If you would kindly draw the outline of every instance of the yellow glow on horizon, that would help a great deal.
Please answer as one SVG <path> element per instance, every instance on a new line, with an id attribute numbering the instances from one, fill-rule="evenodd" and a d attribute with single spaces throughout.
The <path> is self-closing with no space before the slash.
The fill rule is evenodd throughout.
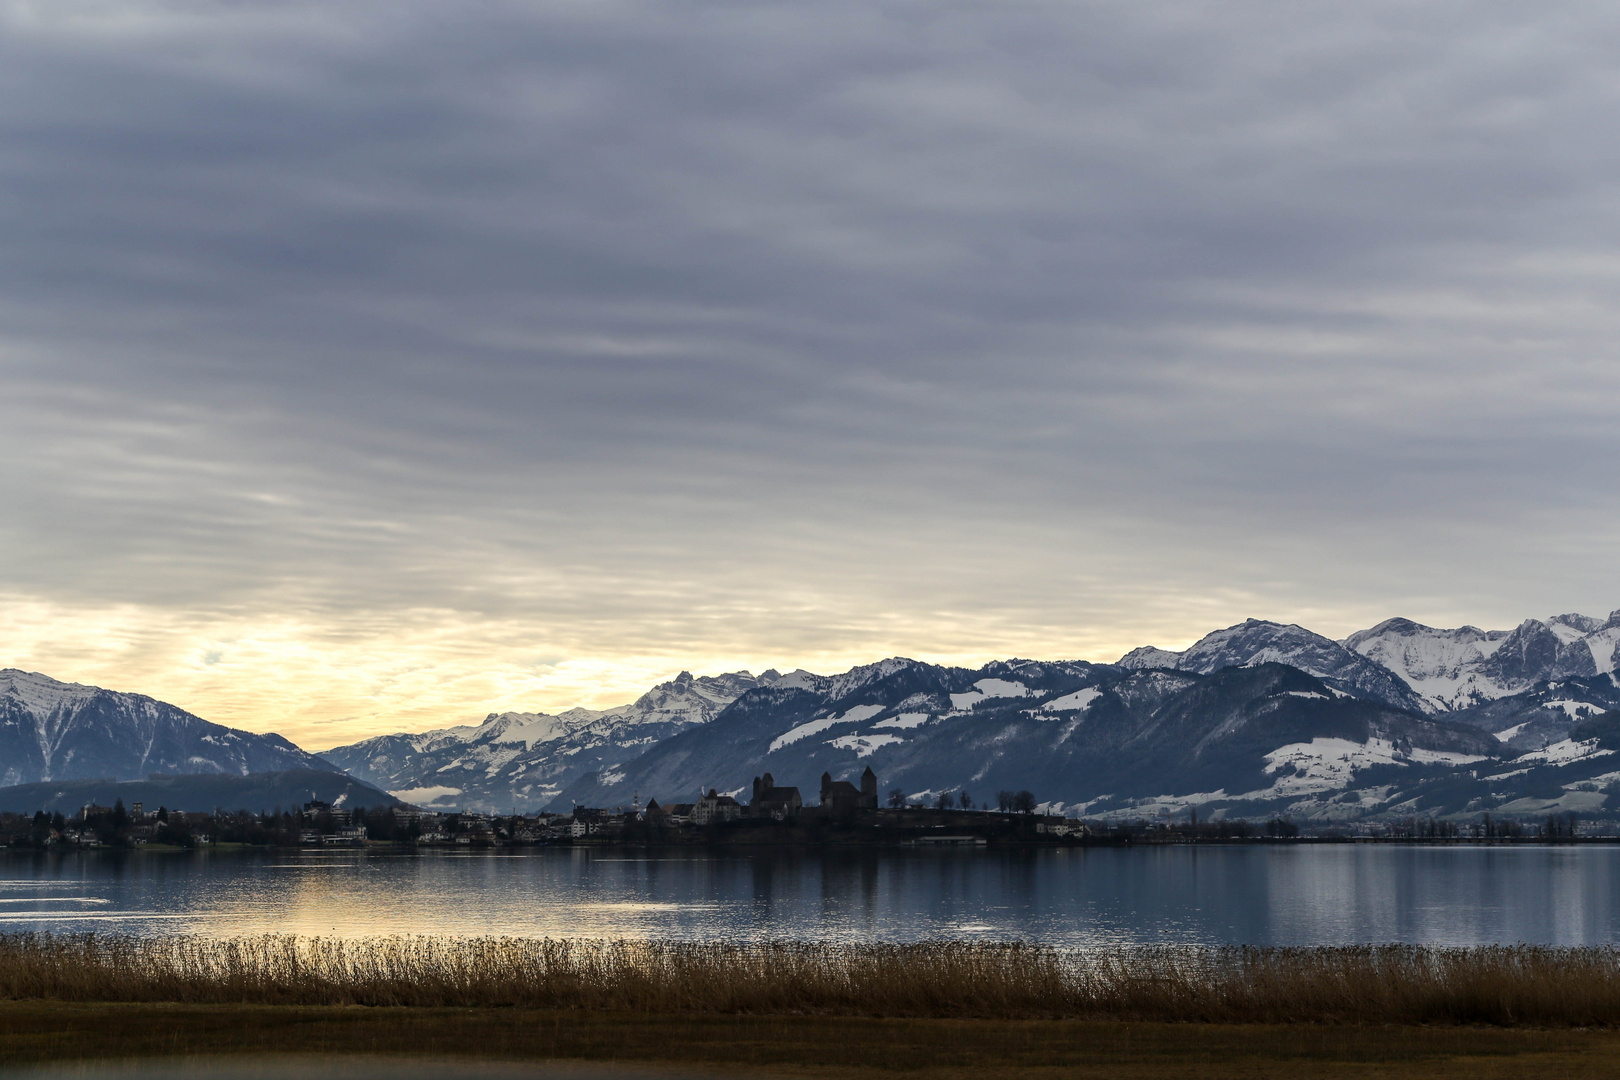
<path id="1" fill-rule="evenodd" d="M 1076 659 L 1109 662 L 1142 643 L 1181 649 L 1224 622 L 1202 619 L 1196 626 L 1020 627 L 994 617 L 919 620 L 903 645 L 891 624 L 853 625 L 847 649 L 784 646 L 776 653 L 745 639 L 696 650 L 658 650 L 627 634 L 625 643 L 586 640 L 561 631 L 541 633 L 529 622 L 472 618 L 461 612 L 436 610 L 347 613 L 343 617 L 239 612 L 178 612 L 138 605 L 90 607 L 16 596 L 0 598 L 0 666 L 36 671 L 57 679 L 150 696 L 231 728 L 279 733 L 313 752 L 382 734 L 480 723 L 491 711 L 561 711 L 577 706 L 604 708 L 626 703 L 685 669 L 698 675 L 772 668 L 834 673 L 894 655 L 973 668 L 997 658 Z"/>

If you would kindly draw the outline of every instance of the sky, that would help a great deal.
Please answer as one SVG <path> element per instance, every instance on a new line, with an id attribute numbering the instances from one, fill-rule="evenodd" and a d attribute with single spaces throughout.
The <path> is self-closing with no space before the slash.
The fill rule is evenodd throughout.
<path id="1" fill-rule="evenodd" d="M 1299 623 L 1337 638 L 1396 614 L 1440 626 L 1512 627 L 1524 618 L 1620 608 L 1620 361 L 1619 9 L 1594 4 L 743 2 L 316 0 L 0 0 L 0 665 L 152 695 L 236 728 L 278 731 L 312 749 L 517 710 L 616 705 L 680 671 L 838 669 L 892 655 L 963 664 L 1010 656 L 1109 660 L 1142 643 L 1176 648 L 1247 616 Z"/>

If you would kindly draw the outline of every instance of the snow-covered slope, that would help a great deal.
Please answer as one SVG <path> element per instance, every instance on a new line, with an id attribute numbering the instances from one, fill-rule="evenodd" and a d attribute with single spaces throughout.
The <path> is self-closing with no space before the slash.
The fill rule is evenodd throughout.
<path id="1" fill-rule="evenodd" d="M 637 757 L 577 780 L 555 805 L 629 805 L 633 795 L 682 802 L 711 787 L 744 796 L 753 777 L 770 771 L 779 786 L 796 785 L 813 805 L 820 774 L 851 780 L 871 766 L 884 793 L 896 788 L 911 800 L 965 791 L 982 802 L 1002 789 L 1030 789 L 1051 810 L 1092 818 L 1135 820 L 1197 810 L 1201 818 L 1286 816 L 1320 822 L 1431 816 L 1526 815 L 1570 811 L 1584 817 L 1620 818 L 1620 711 L 1620 690 L 1609 675 L 1559 681 L 1474 709 L 1430 717 L 1350 694 L 1324 679 L 1276 662 L 1222 666 L 1207 674 L 1156 667 L 1137 670 L 1078 662 L 1005 661 L 970 670 L 905 661 L 880 665 L 881 676 L 752 689 L 710 721 L 662 740 Z"/>
<path id="2" fill-rule="evenodd" d="M 1620 686 L 1610 674 L 1566 678 L 1540 683 L 1530 689 L 1447 713 L 1448 719 L 1474 726 L 1490 733 L 1511 750 L 1521 753 L 1539 749 L 1568 738 L 1570 732 L 1583 721 L 1620 707 Z"/>
<path id="3" fill-rule="evenodd" d="M 1433 711 L 1463 708 L 1501 695 L 1501 687 L 1481 676 L 1480 667 L 1510 636 L 1510 631 L 1486 631 L 1470 626 L 1447 630 L 1428 627 L 1405 618 L 1394 618 L 1352 635 L 1343 642 L 1348 648 L 1391 669 L 1422 696 L 1427 707 Z"/>
<path id="4" fill-rule="evenodd" d="M 482 724 L 448 728 L 421 733 L 381 736 L 325 752 L 322 756 L 356 777 L 418 806 L 478 809 L 534 809 L 549 803 L 579 775 L 605 769 L 640 753 L 659 740 L 709 720 L 748 689 L 780 682 L 796 684 L 822 679 L 800 671 L 785 677 L 772 670 L 756 677 L 745 671 L 695 678 L 688 672 L 651 690 L 633 703 L 605 710 L 572 709 L 557 715 L 515 712 L 491 713 Z"/>
<path id="5" fill-rule="evenodd" d="M 88 778 L 145 779 L 149 774 L 254 773 L 327 767 L 279 735 L 249 733 L 210 723 L 171 705 L 143 696 L 59 681 L 40 674 L 5 668 L 0 671 L 0 786 Z"/>
<path id="6" fill-rule="evenodd" d="M 1156 816 L 1163 807 L 1208 806 L 1211 812 L 1359 815 L 1387 803 L 1400 783 L 1416 784 L 1466 768 L 1490 766 L 1510 752 L 1491 734 L 1348 694 L 1320 678 L 1275 662 L 1222 666 L 1210 673 L 1157 669 L 1132 671 L 1111 665 L 1017 660 L 970 670 L 900 660 L 868 668 L 855 678 L 822 681 L 817 688 L 771 686 L 752 690 L 711 721 L 661 741 L 641 756 L 579 779 L 556 804 L 629 805 L 634 794 L 666 801 L 691 799 L 699 790 L 745 791 L 753 778 L 769 770 L 779 785 L 796 785 L 814 803 L 817 778 L 854 779 L 870 765 L 884 790 L 897 788 L 910 798 L 963 791 L 992 800 L 998 790 L 1028 788 L 1051 807 L 1080 807 L 1087 815 Z M 1377 787 L 1383 794 L 1353 805 L 1334 802 L 1347 791 Z"/>
<path id="7" fill-rule="evenodd" d="M 1392 670 L 1420 695 L 1430 712 L 1468 709 L 1497 699 L 1525 692 L 1550 681 L 1614 673 L 1620 640 L 1620 610 L 1603 619 L 1569 613 L 1542 620 L 1528 619 L 1512 630 L 1483 631 L 1471 626 L 1439 630 L 1400 617 L 1351 635 L 1343 643 L 1349 649 Z"/>
<path id="8" fill-rule="evenodd" d="M 1286 664 L 1324 680 L 1330 686 L 1345 693 L 1402 709 L 1424 710 L 1424 702 L 1402 679 L 1378 662 L 1297 625 L 1250 619 L 1243 623 L 1208 634 L 1184 652 L 1177 653 L 1148 646 L 1131 651 L 1119 660 L 1117 665 L 1132 669 L 1164 668 L 1207 674 L 1229 667 L 1245 667 L 1268 663 Z"/>

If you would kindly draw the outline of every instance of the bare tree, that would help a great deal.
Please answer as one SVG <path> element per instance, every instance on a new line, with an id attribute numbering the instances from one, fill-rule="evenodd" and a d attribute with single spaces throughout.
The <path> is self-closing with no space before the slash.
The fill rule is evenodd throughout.
<path id="1" fill-rule="evenodd" d="M 887 801 L 889 808 L 898 809 L 903 807 L 905 803 L 905 799 L 903 790 L 899 788 L 894 788 L 888 794 Z"/>
<path id="2" fill-rule="evenodd" d="M 1034 794 L 1027 790 L 1020 790 L 1013 796 L 1013 808 L 1015 812 L 1026 814 L 1033 814 L 1036 807 L 1036 802 Z"/>
<path id="3" fill-rule="evenodd" d="M 958 803 L 963 810 L 971 809 L 973 804 L 972 798 L 966 790 L 959 792 Z"/>
<path id="4" fill-rule="evenodd" d="M 951 808 L 954 804 L 954 795 L 949 792 L 940 792 L 936 799 L 936 805 L 939 810 L 946 810 Z"/>
<path id="5" fill-rule="evenodd" d="M 1010 812 L 1013 808 L 1015 797 L 1015 792 L 1008 790 L 1000 790 L 997 797 L 999 810 L 1004 813 Z"/>

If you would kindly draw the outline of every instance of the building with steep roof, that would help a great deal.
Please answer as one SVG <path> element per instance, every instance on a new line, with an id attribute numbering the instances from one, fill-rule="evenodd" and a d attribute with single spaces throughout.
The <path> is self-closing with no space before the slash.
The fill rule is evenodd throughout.
<path id="1" fill-rule="evenodd" d="M 690 820 L 694 825 L 705 825 L 718 822 L 734 820 L 742 816 L 742 806 L 729 795 L 720 795 L 712 787 L 707 794 L 699 798 L 692 808 Z"/>
<path id="2" fill-rule="evenodd" d="M 825 811 L 833 813 L 854 813 L 864 810 L 876 810 L 878 806 L 878 781 L 872 769 L 868 767 L 863 772 L 859 788 L 847 781 L 833 781 L 829 773 L 824 773 L 821 780 L 820 805 Z"/>
<path id="3" fill-rule="evenodd" d="M 796 816 L 803 804 L 798 787 L 777 787 L 771 774 L 767 772 L 761 777 L 755 777 L 753 784 L 753 797 L 748 809 L 749 816 L 772 818 L 776 820 L 785 820 Z"/>

